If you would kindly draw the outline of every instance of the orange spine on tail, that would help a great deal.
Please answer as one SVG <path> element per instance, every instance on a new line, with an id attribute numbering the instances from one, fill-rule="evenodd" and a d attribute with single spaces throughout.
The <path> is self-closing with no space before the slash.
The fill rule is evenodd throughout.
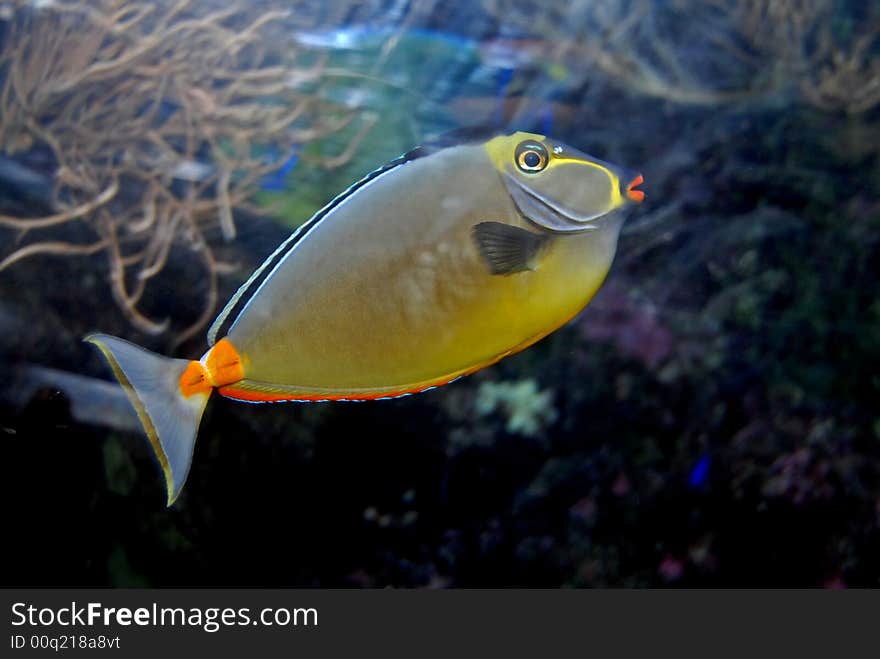
<path id="1" fill-rule="evenodd" d="M 203 357 L 200 361 L 192 360 L 181 376 L 179 382 L 179 387 L 182 395 L 187 398 L 197 393 L 209 393 L 213 388 L 220 387 L 238 382 L 244 378 L 242 359 L 231 342 L 224 338 L 214 345 Z"/>

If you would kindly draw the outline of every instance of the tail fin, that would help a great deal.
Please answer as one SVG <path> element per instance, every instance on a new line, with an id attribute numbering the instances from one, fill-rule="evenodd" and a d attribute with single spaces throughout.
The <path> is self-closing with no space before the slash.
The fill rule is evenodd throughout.
<path id="1" fill-rule="evenodd" d="M 169 506 L 173 503 L 181 491 L 190 467 L 198 427 L 206 404 L 211 392 L 211 388 L 186 396 L 182 392 L 179 384 L 182 375 L 192 362 L 188 360 L 163 357 L 119 338 L 101 334 L 91 334 L 84 339 L 99 348 L 107 359 L 133 405 L 148 437 L 165 475 Z"/>

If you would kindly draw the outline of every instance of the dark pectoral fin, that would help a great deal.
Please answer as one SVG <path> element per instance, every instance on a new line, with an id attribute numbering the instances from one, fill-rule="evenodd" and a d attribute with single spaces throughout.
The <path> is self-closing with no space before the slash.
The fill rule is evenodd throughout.
<path id="1" fill-rule="evenodd" d="M 483 222 L 474 226 L 472 232 L 476 245 L 492 274 L 505 275 L 535 268 L 536 256 L 551 238 L 500 222 Z"/>

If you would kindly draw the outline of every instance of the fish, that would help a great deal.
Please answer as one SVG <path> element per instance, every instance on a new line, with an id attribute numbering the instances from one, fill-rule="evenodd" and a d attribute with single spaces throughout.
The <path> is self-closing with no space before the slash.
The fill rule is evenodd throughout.
<path id="1" fill-rule="evenodd" d="M 118 387 L 105 380 L 81 375 L 39 365 L 26 363 L 16 365 L 6 370 L 7 378 L 0 385 L 0 400 L 20 413 L 43 391 L 49 390 L 54 395 L 62 395 L 69 405 L 72 418 L 78 422 L 129 432 L 139 431 L 138 421 L 131 415 L 128 399 Z"/>
<path id="2" fill-rule="evenodd" d="M 163 357 L 117 337 L 95 332 L 84 338 L 102 352 L 135 409 L 164 474 L 169 506 L 178 498 L 189 470 L 200 419 L 213 391 L 229 399 L 254 403 L 294 401 L 355 401 L 388 399 L 431 389 L 465 376 L 522 350 L 564 325 L 584 308 L 602 284 L 612 263 L 626 210 L 644 199 L 642 174 L 593 157 L 543 135 L 521 132 L 487 135 L 476 130 L 459 130 L 409 151 L 356 182 L 321 209 L 282 243 L 234 294 L 208 330 L 208 349 L 199 360 Z"/>

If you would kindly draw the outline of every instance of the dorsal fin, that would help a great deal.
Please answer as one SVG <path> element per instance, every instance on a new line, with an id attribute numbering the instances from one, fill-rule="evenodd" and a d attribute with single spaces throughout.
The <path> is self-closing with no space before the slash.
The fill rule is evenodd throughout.
<path id="1" fill-rule="evenodd" d="M 224 336 L 253 294 L 298 243 L 336 207 L 360 188 L 384 174 L 410 160 L 409 152 L 374 170 L 339 194 L 291 234 L 253 273 L 239 288 L 222 310 L 208 330 L 208 345 L 213 346 L 219 337 Z"/>

